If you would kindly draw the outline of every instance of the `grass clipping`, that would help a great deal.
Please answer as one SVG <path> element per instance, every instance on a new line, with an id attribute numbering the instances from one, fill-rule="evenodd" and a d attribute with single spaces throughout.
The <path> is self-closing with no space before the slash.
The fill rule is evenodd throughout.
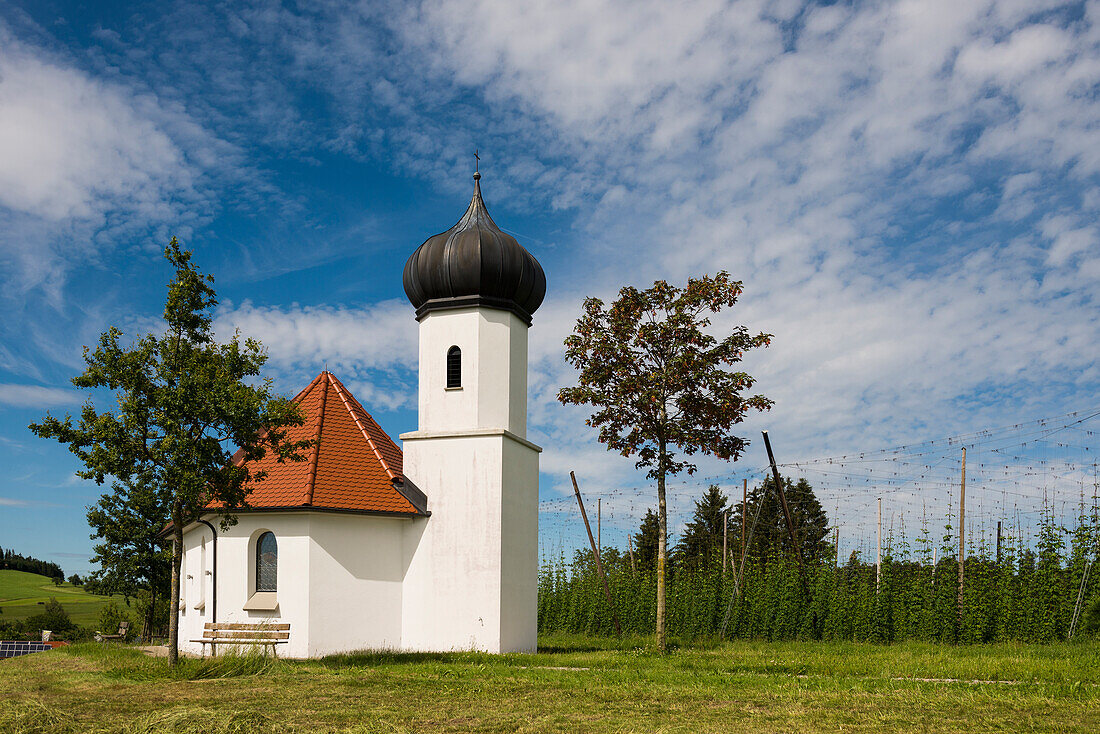
<path id="1" fill-rule="evenodd" d="M 216 710 L 204 707 L 186 706 L 148 713 L 128 722 L 115 722 L 89 727 L 87 722 L 75 722 L 63 712 L 37 699 L 18 701 L 0 701 L 0 734 L 35 734 L 42 733 L 137 734 L 175 732 L 182 734 L 231 734 L 276 729 L 269 715 L 253 710 Z M 254 652 L 240 653 L 228 652 L 219 656 L 200 659 L 180 658 L 177 666 L 170 666 L 164 658 L 150 658 L 118 646 L 79 645 L 79 653 L 107 664 L 119 678 L 136 681 L 177 680 L 213 680 L 265 675 L 276 669 L 282 661 Z"/>
<path id="2" fill-rule="evenodd" d="M 198 707 L 186 707 L 151 713 L 119 726 L 89 728 L 87 724 L 73 722 L 67 716 L 37 700 L 15 702 L 7 701 L 0 702 L 0 734 L 68 734 L 77 732 L 95 734 L 111 732 L 121 734 L 157 734 L 171 732 L 182 734 L 236 734 L 275 729 L 269 717 L 256 711 L 219 711 Z"/>

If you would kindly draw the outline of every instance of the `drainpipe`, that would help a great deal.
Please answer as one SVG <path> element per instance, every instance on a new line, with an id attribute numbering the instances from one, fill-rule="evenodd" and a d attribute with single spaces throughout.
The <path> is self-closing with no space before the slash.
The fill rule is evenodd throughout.
<path id="1" fill-rule="evenodd" d="M 205 520 L 200 518 L 196 521 L 203 524 L 211 529 L 213 538 L 212 549 L 212 586 L 211 611 L 211 622 L 216 624 L 217 620 L 217 541 L 218 537 L 215 527 Z"/>

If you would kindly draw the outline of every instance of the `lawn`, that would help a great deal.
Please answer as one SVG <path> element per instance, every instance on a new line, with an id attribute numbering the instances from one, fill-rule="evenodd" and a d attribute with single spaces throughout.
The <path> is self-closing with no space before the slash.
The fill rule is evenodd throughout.
<path id="1" fill-rule="evenodd" d="M 43 606 L 52 596 L 59 601 L 75 624 L 83 626 L 94 626 L 102 607 L 109 601 L 109 597 L 90 594 L 81 588 L 65 582 L 56 587 L 51 579 L 41 575 L 11 570 L 0 570 L 0 621 L 20 620 L 41 612 Z M 115 603 L 124 604 L 123 598 L 118 596 Z"/>
<path id="2" fill-rule="evenodd" d="M 654 654 L 645 638 L 625 642 L 557 637 L 543 640 L 540 654 L 496 656 L 468 653 L 437 655 L 367 653 L 308 661 L 273 661 L 255 657 L 188 660 L 173 672 L 163 659 L 147 658 L 129 648 L 85 644 L 0 662 L 0 732 L 35 731 L 80 732 L 217 732 L 248 731 L 331 732 L 475 731 L 480 732 L 918 731 L 937 732 L 1004 731 L 1100 731 L 1100 643 L 951 647 L 916 642 L 893 645 L 741 642 L 678 649 L 667 655 Z"/>

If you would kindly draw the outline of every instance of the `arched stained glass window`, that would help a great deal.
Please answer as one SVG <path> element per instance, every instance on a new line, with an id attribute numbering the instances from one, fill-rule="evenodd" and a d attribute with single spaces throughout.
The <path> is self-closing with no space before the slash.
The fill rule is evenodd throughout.
<path id="1" fill-rule="evenodd" d="M 461 349 L 457 346 L 451 346 L 447 352 L 446 375 L 446 388 L 456 388 L 461 387 Z"/>
<path id="2" fill-rule="evenodd" d="M 273 533 L 265 532 L 259 537 L 256 547 L 256 592 L 273 592 L 277 590 L 277 576 L 278 554 L 276 539 Z"/>

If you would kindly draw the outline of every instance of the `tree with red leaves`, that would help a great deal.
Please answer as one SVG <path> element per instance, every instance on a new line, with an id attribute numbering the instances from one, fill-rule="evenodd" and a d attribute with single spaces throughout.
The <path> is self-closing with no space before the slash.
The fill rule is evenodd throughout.
<path id="1" fill-rule="evenodd" d="M 666 650 L 665 617 L 667 546 L 666 477 L 685 471 L 692 475 L 697 466 L 685 458 L 700 453 L 735 462 L 749 442 L 730 433 L 731 427 L 741 422 L 749 410 L 766 411 L 774 402 L 761 395 L 743 396 L 756 382 L 748 373 L 728 369 L 741 361 L 748 350 L 769 345 L 772 335 L 763 333 L 752 335 L 741 325 L 720 338 L 711 334 L 711 315 L 736 304 L 743 287 L 724 270 L 713 276 L 690 279 L 683 289 L 658 280 L 647 291 L 625 286 L 608 309 L 599 298 L 587 298 L 572 334 L 565 341 L 567 361 L 580 371 L 578 386 L 560 389 L 557 399 L 564 404 L 591 405 L 595 410 L 585 423 L 599 430 L 599 441 L 624 456 L 637 456 L 636 467 L 648 469 L 647 477 L 657 482 L 659 529 L 658 541 L 656 633 L 658 649 Z"/>

